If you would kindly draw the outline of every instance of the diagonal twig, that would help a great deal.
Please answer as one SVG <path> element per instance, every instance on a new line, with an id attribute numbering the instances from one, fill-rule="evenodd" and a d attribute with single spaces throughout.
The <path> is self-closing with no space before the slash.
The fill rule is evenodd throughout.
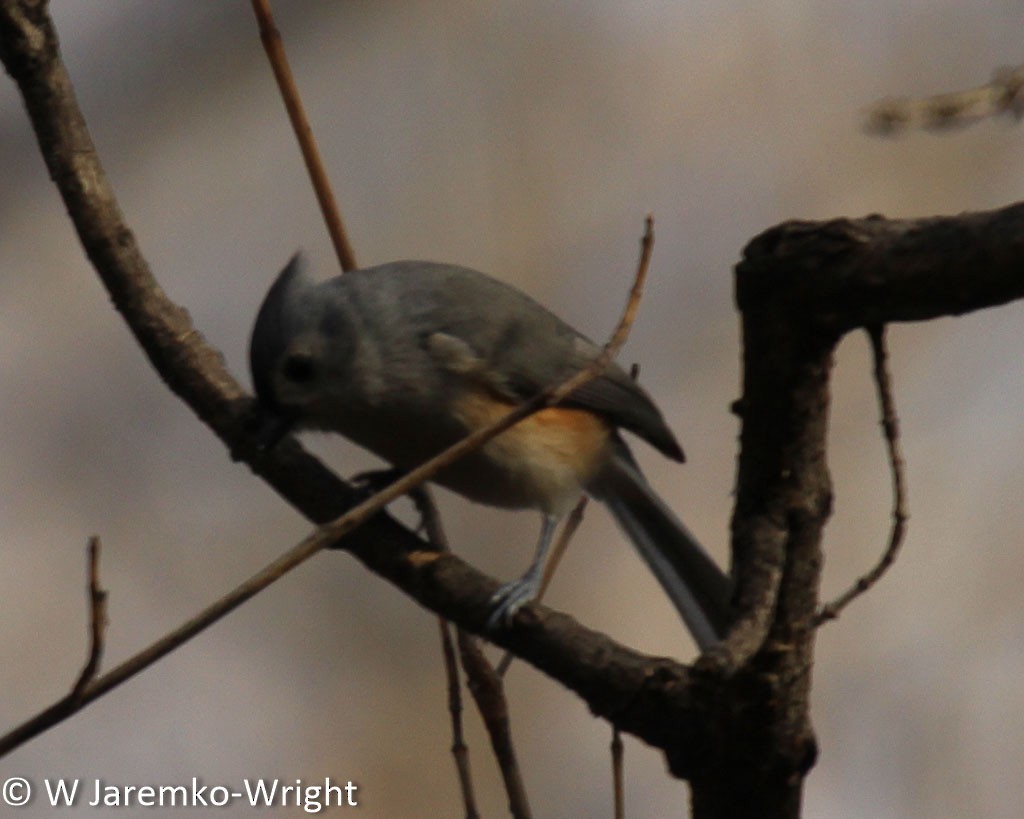
<path id="1" fill-rule="evenodd" d="M 452 741 L 451 750 L 456 766 L 466 819 L 479 819 L 479 812 L 477 808 L 470 765 L 469 750 L 464 738 L 462 717 L 463 709 L 459 674 L 458 670 L 459 664 L 452 635 L 452 626 L 443 616 L 438 618 L 447 682 L 447 701 L 452 727 Z"/>
<path id="2" fill-rule="evenodd" d="M 470 764 L 469 749 L 465 741 L 462 720 L 463 710 L 459 670 L 459 661 L 452 635 L 452 624 L 442 616 L 438 616 L 438 623 L 445 669 L 448 711 L 451 719 L 452 735 L 451 751 L 456 767 L 463 803 L 465 819 L 479 819 L 480 814 L 477 806 Z M 409 494 L 421 518 L 428 541 L 438 552 L 450 552 L 449 543 L 441 521 L 440 513 L 428 486 L 420 485 Z M 463 633 L 459 628 L 460 642 Z"/>
<path id="3" fill-rule="evenodd" d="M 478 640 L 460 627 L 456 626 L 459 656 L 469 690 L 486 729 L 499 766 L 513 816 L 528 817 L 530 813 L 520 768 L 511 735 L 511 722 L 500 670 L 496 671 L 486 656 Z M 448 684 L 448 705 L 452 723 L 452 749 L 462 792 L 466 819 L 478 819 L 479 814 L 476 805 L 468 753 L 462 730 L 462 702 L 455 648 L 451 636 L 451 625 L 444 617 L 439 617 L 443 653 Z M 449 551 L 449 545 L 441 524 L 439 512 L 428 489 L 422 485 L 410 494 L 420 514 L 429 540 L 440 551 Z"/>
<path id="4" fill-rule="evenodd" d="M 511 735 L 511 720 L 501 678 L 484 656 L 475 637 L 459 628 L 458 632 L 460 655 L 463 666 L 466 670 L 468 687 L 485 722 L 491 743 L 509 800 L 509 811 L 515 819 L 528 819 L 531 815 L 526 792 Z"/>
<path id="5" fill-rule="evenodd" d="M 319 152 L 288 62 L 280 33 L 276 26 L 268 0 L 251 0 L 258 23 L 261 39 L 280 90 L 291 123 L 300 147 L 317 199 L 342 270 L 347 272 L 357 268 L 354 251 L 350 243 Z"/>

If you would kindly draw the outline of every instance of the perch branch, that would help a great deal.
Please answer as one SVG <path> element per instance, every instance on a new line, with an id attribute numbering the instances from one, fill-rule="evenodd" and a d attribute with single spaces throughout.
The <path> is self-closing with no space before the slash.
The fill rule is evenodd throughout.
<path id="1" fill-rule="evenodd" d="M 316 480 L 302 489 L 288 473 L 297 456 L 286 447 L 283 456 L 259 456 L 244 423 L 250 406 L 216 351 L 206 345 L 183 310 L 168 299 L 154 279 L 121 214 L 97 155 L 59 53 L 55 30 L 43 4 L 5 0 L 0 5 L 0 58 L 19 86 L 37 134 L 42 154 L 60 191 L 86 251 L 139 342 L 168 386 L 262 475 L 316 519 L 352 492 L 306 455 L 298 456 Z M 626 338 L 637 305 L 654 237 L 648 217 L 637 276 L 623 318 L 602 354 L 588 367 L 560 385 L 549 388 L 485 430 L 478 431 L 319 530 L 211 606 L 140 653 L 81 688 L 74 703 L 65 698 L 0 738 L 0 754 L 11 750 L 123 682 L 234 609 L 288 571 L 353 530 L 395 498 L 406 493 L 441 468 L 538 409 L 556 403 L 605 367 Z M 383 525 L 372 534 L 346 544 L 363 560 L 394 581 L 418 586 L 396 563 L 405 564 L 417 550 L 408 544 L 390 552 L 382 546 L 398 537 L 393 526 Z M 310 502 L 308 494 L 329 484 L 333 489 L 331 501 Z M 459 597 L 454 587 L 447 587 L 450 593 L 432 601 L 436 611 Z M 461 590 L 476 588 L 472 577 L 463 577 Z M 430 599 L 426 589 L 417 588 L 419 600 Z M 483 620 L 463 617 L 480 630 Z M 373 549 L 362 549 L 370 541 Z"/>

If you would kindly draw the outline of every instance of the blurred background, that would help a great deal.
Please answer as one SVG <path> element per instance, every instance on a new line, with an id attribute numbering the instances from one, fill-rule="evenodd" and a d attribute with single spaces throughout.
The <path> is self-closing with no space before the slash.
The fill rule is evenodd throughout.
<path id="1" fill-rule="evenodd" d="M 647 295 L 622 361 L 635 362 L 689 454 L 683 468 L 637 446 L 652 483 L 725 564 L 738 426 L 727 407 L 738 395 L 740 346 L 730 271 L 749 238 L 784 219 L 945 214 L 1002 206 L 1023 196 L 1023 132 L 1002 119 L 943 136 L 917 132 L 887 140 L 862 133 L 863 109 L 881 97 L 953 91 L 986 82 L 994 68 L 1021 61 L 1021 6 L 1011 2 L 677 2 L 293 2 L 277 4 L 278 23 L 361 264 L 420 257 L 475 266 L 525 289 L 592 337 L 604 338 L 619 315 L 636 261 L 644 214 L 655 214 L 657 239 Z M 155 376 L 88 266 L 40 157 L 14 84 L 0 80 L 0 701 L 0 731 L 12 727 L 68 691 L 86 653 L 85 544 L 91 533 L 103 538 L 102 581 L 110 595 L 106 669 L 153 641 L 307 534 L 309 526 L 225 450 Z M 892 330 L 890 338 L 912 513 L 903 556 L 883 582 L 819 635 L 813 706 L 822 755 L 805 788 L 807 817 L 1016 817 L 1024 800 L 1024 604 L 1018 590 L 1024 566 L 1022 305 Z M 321 555 L 173 655 L 1 762 L 1 775 L 99 777 L 113 784 L 239 783 L 243 777 L 355 780 L 363 817 L 460 815 L 435 618 L 341 553 Z M 157 277 L 246 385 L 248 331 L 266 287 L 299 246 L 326 276 L 336 267 L 247 2 L 54 0 L 52 7 L 75 88 L 124 211 Z M 876 560 L 888 536 L 891 490 L 864 338 L 847 338 L 838 354 L 830 453 L 836 512 L 827 530 L 824 595 L 833 597 Z M 521 662 L 507 678 L 516 739 L 533 809 L 541 817 L 611 816 L 609 730 L 578 699 Z M 658 587 L 600 509 L 593 507 L 549 595 L 549 603 L 641 650 L 689 659 L 695 651 Z M 501 579 L 519 574 L 531 556 L 537 516 L 490 510 L 441 494 L 449 535 L 458 553 Z M 688 795 L 655 752 L 627 737 L 626 794 L 629 816 L 683 815 Z M 466 718 L 480 805 L 487 816 L 504 816 L 506 799 L 473 711 Z M 307 444 L 344 475 L 376 466 L 367 454 L 323 436 Z M 21 817 L 51 815 L 39 798 Z M 250 815 L 239 805 L 216 815 Z"/>

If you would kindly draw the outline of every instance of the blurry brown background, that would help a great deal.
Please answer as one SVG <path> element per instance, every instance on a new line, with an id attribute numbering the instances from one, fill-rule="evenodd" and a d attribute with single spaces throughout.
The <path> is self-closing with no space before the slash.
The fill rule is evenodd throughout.
<path id="1" fill-rule="evenodd" d="M 784 218 L 951 213 L 998 206 L 1023 197 L 1024 133 L 1001 120 L 943 137 L 919 133 L 881 141 L 859 131 L 862 108 L 882 96 L 954 90 L 985 82 L 993 68 L 1021 60 L 1021 7 L 1012 2 L 546 2 L 378 2 L 278 2 L 279 23 L 361 264 L 420 257 L 473 265 L 524 288 L 592 336 L 604 337 L 619 313 L 635 262 L 644 214 L 655 213 L 657 240 L 648 292 L 623 361 L 636 362 L 690 456 L 684 468 L 637 447 L 653 483 L 724 562 L 738 427 L 727 406 L 738 394 L 738 337 L 730 271 L 751 236 Z M 0 80 L 0 681 L 3 731 L 65 693 L 85 657 L 84 542 L 93 532 L 103 537 L 103 583 L 109 591 L 108 669 L 221 594 L 309 531 L 306 523 L 228 454 L 155 377 L 88 267 L 43 165 L 12 82 Z M 880 586 L 820 635 L 813 713 L 823 752 L 806 790 L 807 817 L 1016 817 L 1024 800 L 1024 602 L 1021 598 L 1024 307 L 1016 306 L 891 332 L 896 395 L 903 423 L 912 516 L 904 556 Z M 323 554 L 169 658 L 0 763 L 0 775 L 101 777 L 114 784 L 240 783 L 243 777 L 356 780 L 363 817 L 459 815 L 435 619 L 343 554 Z M 66 60 L 105 165 L 155 274 L 247 384 L 245 354 L 252 318 L 270 280 L 298 246 L 327 274 L 334 263 L 246 2 L 53 2 Z M 839 354 L 830 454 L 837 510 L 827 532 L 825 594 L 833 595 L 873 562 L 888 535 L 890 488 L 863 338 L 847 339 Z M 508 682 L 522 767 L 538 817 L 610 816 L 609 731 L 572 695 L 520 663 Z M 601 510 L 594 508 L 550 594 L 550 603 L 642 650 L 690 658 L 693 647 L 651 578 Z M 518 574 L 530 558 L 537 517 L 480 508 L 445 494 L 442 505 L 456 550 L 500 578 Z M 655 753 L 627 738 L 627 798 L 631 817 L 679 815 L 686 795 Z M 483 734 L 468 715 L 474 770 L 485 815 L 504 816 L 505 804 Z M 366 454 L 316 437 L 308 443 L 345 475 L 374 465 Z M 20 817 L 51 815 L 41 798 Z M 215 815 L 250 815 L 241 805 Z"/>

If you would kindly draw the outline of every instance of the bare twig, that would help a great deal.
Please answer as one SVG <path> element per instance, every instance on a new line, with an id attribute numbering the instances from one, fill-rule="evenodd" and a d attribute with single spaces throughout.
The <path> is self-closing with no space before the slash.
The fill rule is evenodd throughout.
<path id="1" fill-rule="evenodd" d="M 835 600 L 823 606 L 817 616 L 816 625 L 838 617 L 843 608 L 878 582 L 896 560 L 903 540 L 908 517 L 903 459 L 899 443 L 899 428 L 888 367 L 884 324 L 868 328 L 873 354 L 874 374 L 880 406 L 881 419 L 891 471 L 893 494 L 892 525 L 887 547 L 875 566 Z"/>
<path id="2" fill-rule="evenodd" d="M 465 742 L 462 727 L 462 716 L 463 710 L 457 657 L 451 634 L 452 625 L 442 617 L 438 617 L 438 621 L 446 672 L 448 709 L 451 717 L 452 729 L 452 742 L 451 751 L 456 764 L 466 819 L 478 819 L 479 815 L 475 799 L 468 747 Z"/>
<path id="3" fill-rule="evenodd" d="M 588 496 L 582 496 L 565 520 L 560 535 L 555 541 L 550 558 L 546 566 L 538 594 L 538 600 L 546 592 L 566 552 L 570 542 L 582 522 L 589 500 Z"/>
<path id="4" fill-rule="evenodd" d="M 107 593 L 100 587 L 99 578 L 100 541 L 98 536 L 92 536 L 87 546 L 88 562 L 88 586 L 90 610 L 90 647 L 87 660 L 71 692 L 71 698 L 78 698 L 87 685 L 94 679 L 99 669 L 105 644 L 105 633 L 107 621 L 107 611 L 106 607 Z"/>
<path id="5" fill-rule="evenodd" d="M 611 745 L 610 745 L 612 764 L 614 803 L 614 819 L 624 819 L 625 815 L 624 770 L 624 748 L 620 731 L 613 727 Z"/>
<path id="6" fill-rule="evenodd" d="M 259 27 L 260 35 L 296 136 L 330 236 L 342 270 L 347 272 L 356 269 L 357 265 L 354 252 L 348 239 L 341 217 L 339 208 L 335 199 L 287 59 L 281 35 L 274 22 L 269 0 L 251 0 Z"/>
<path id="7" fill-rule="evenodd" d="M 463 667 L 466 671 L 468 688 L 484 721 L 501 774 L 509 801 L 509 810 L 515 819 L 528 819 L 531 814 L 526 793 L 511 736 L 511 721 L 501 679 L 483 655 L 476 638 L 460 629 L 458 633 L 460 654 Z"/>
<path id="8" fill-rule="evenodd" d="M 456 627 L 460 658 L 470 691 L 489 737 L 502 773 L 509 804 L 514 806 L 515 815 L 528 815 L 529 811 L 510 731 L 509 710 L 500 675 L 496 672 L 482 649 L 479 641 L 463 629 Z M 470 768 L 468 749 L 464 741 L 462 727 L 462 705 L 457 664 L 448 621 L 441 617 L 439 621 L 448 687 L 448 702 L 453 734 L 452 752 L 455 759 L 467 819 L 478 817 Z M 429 540 L 440 551 L 448 551 L 448 544 L 433 497 L 424 484 L 410 493 L 421 515 Z"/>
<path id="9" fill-rule="evenodd" d="M 452 625 L 443 617 L 438 617 L 438 621 L 447 685 L 447 701 L 452 727 L 452 741 L 451 750 L 455 763 L 460 785 L 466 819 L 478 819 L 479 813 L 477 808 L 470 765 L 469 751 L 464 738 L 462 716 L 463 710 L 459 672 L 459 663 L 452 635 Z M 449 544 L 442 525 L 440 514 L 429 487 L 423 484 L 411 491 L 410 495 L 419 513 L 429 542 L 440 552 L 449 552 Z"/>
<path id="10" fill-rule="evenodd" d="M 632 286 L 624 310 L 617 327 L 603 351 L 599 372 L 604 369 L 617 354 L 627 339 L 639 309 L 654 244 L 653 215 L 649 214 L 645 218 L 644 231 L 641 241 L 641 251 Z M 563 397 L 576 388 L 574 387 L 564 392 Z"/>
<path id="11" fill-rule="evenodd" d="M 1024 114 L 1024 66 L 998 68 L 989 83 L 963 91 L 940 94 L 918 99 L 888 99 L 877 103 L 867 111 L 865 129 L 868 133 L 884 136 L 892 136 L 913 128 L 937 131 L 966 126 L 1000 114 L 1008 114 L 1019 120 Z"/>

